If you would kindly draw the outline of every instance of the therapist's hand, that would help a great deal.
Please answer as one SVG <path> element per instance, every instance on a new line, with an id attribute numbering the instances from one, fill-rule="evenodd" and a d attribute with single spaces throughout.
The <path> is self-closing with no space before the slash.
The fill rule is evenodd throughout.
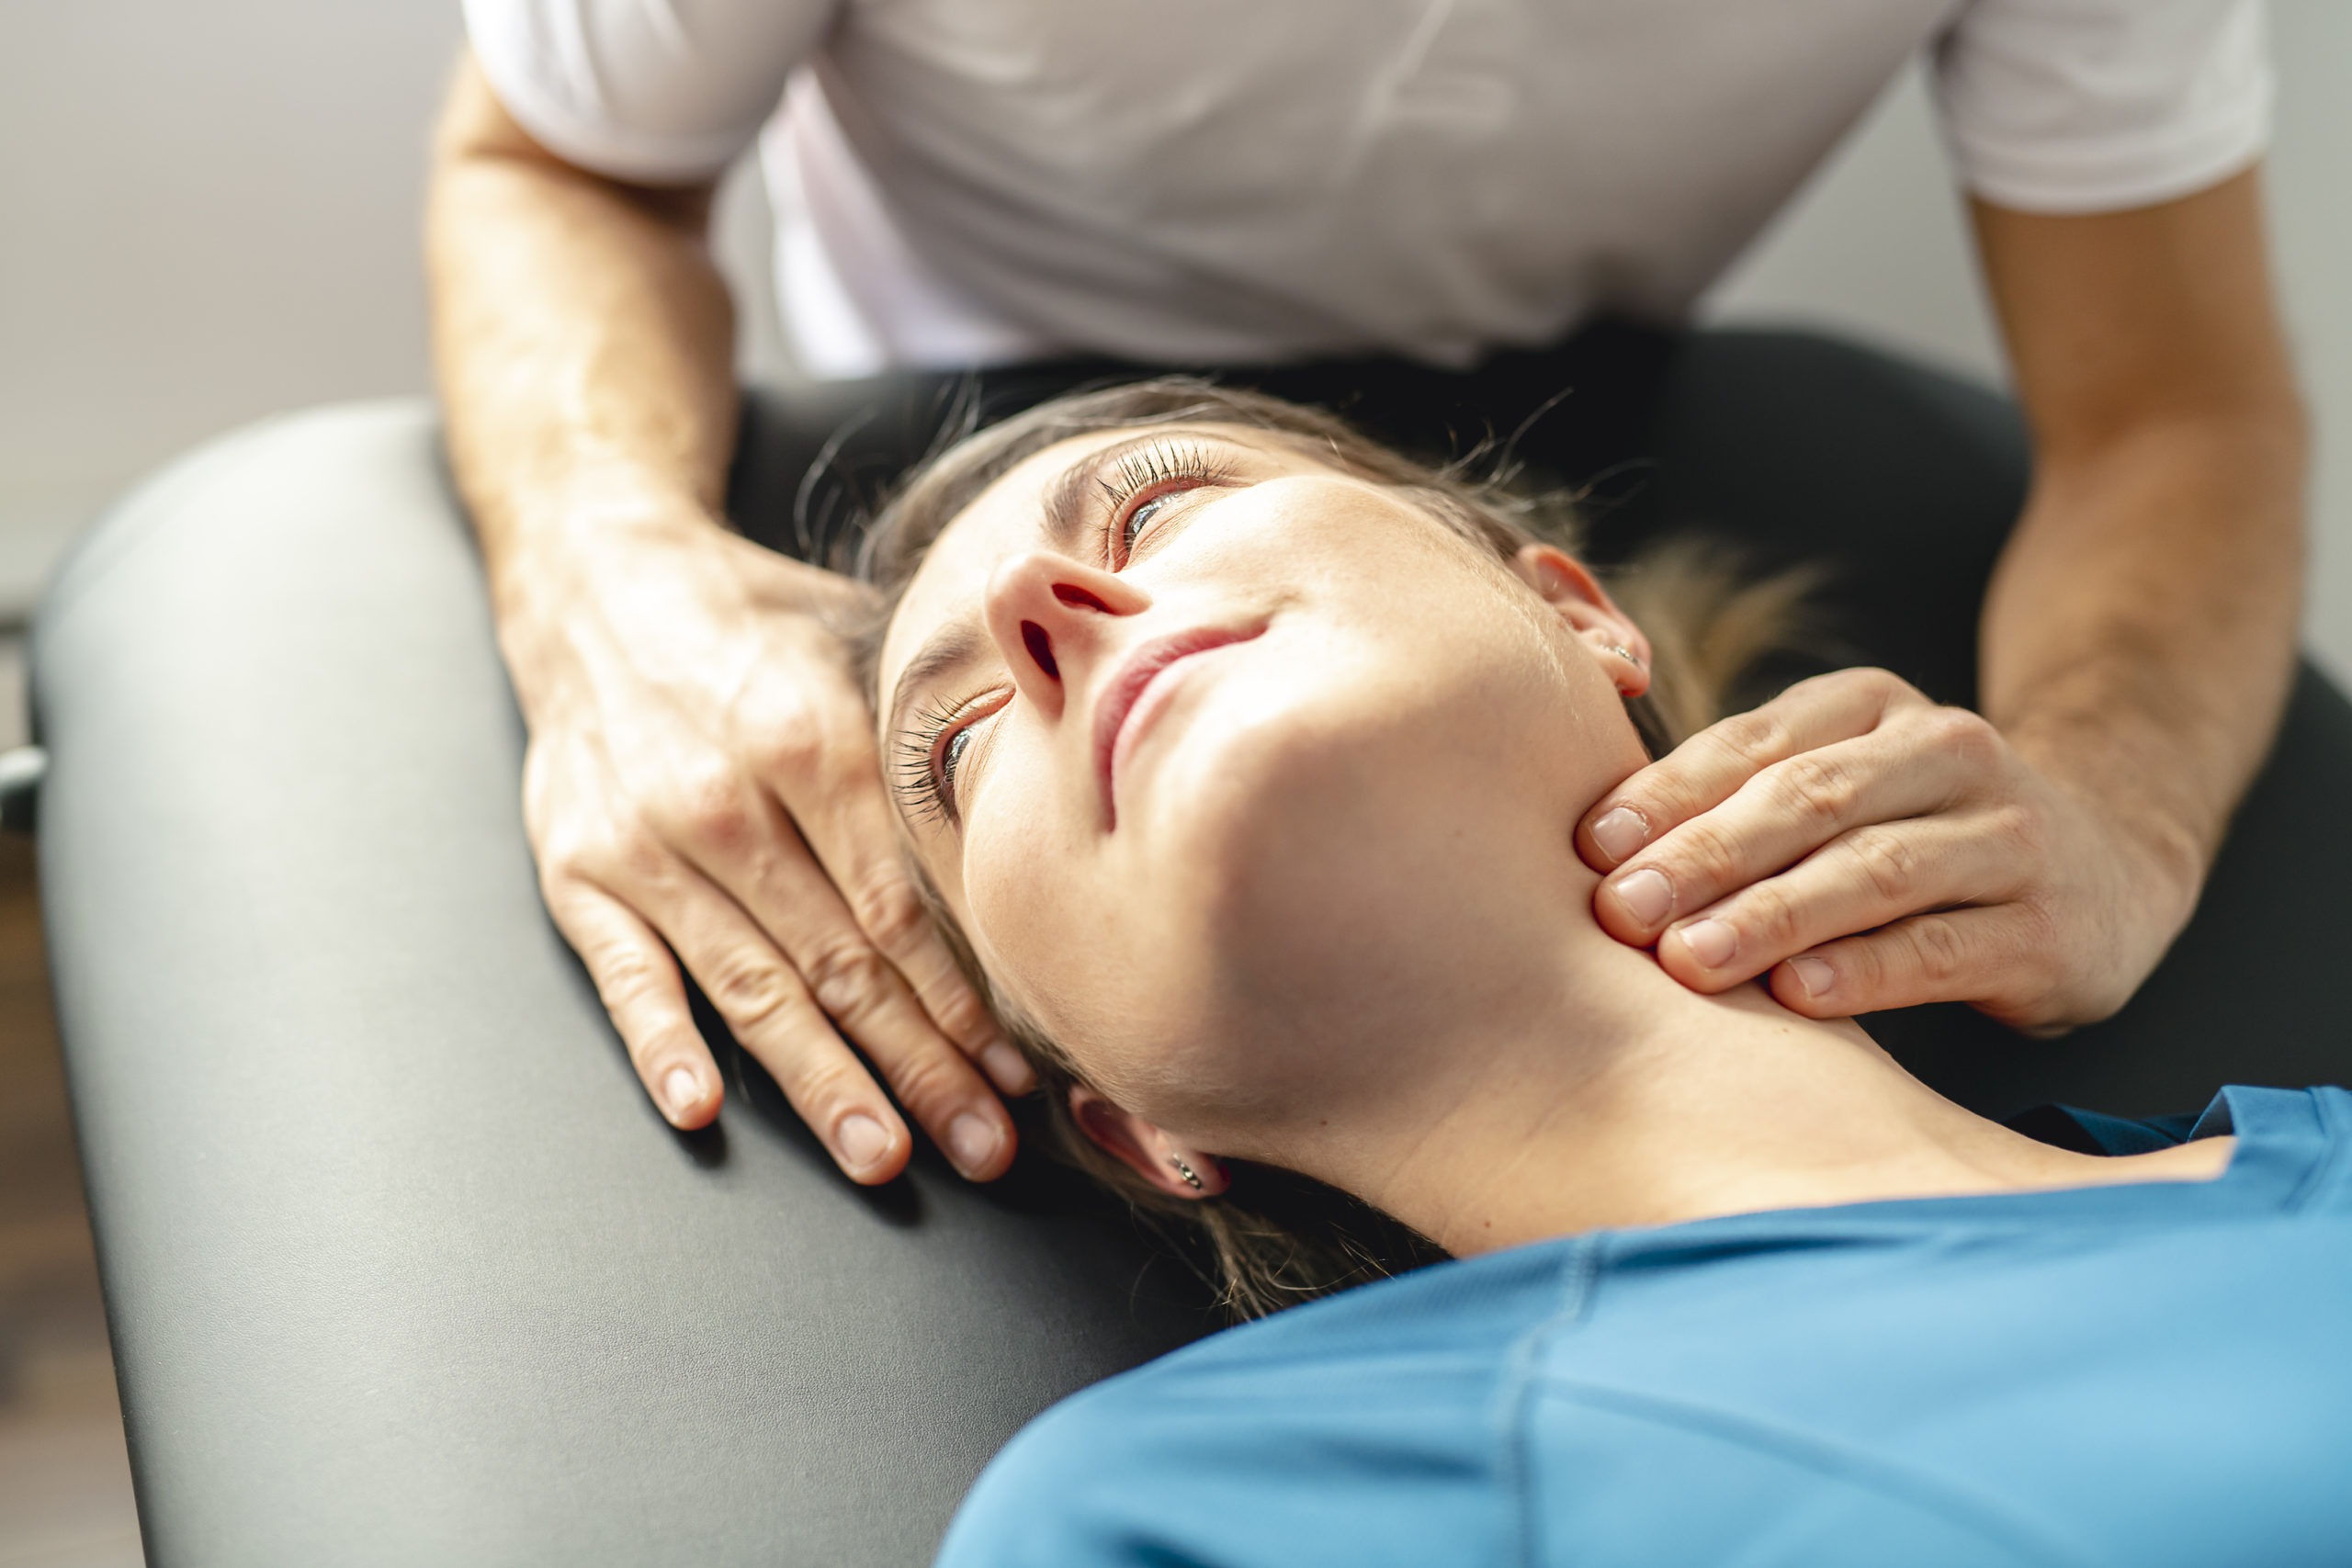
<path id="1" fill-rule="evenodd" d="M 967 1177 L 990 1179 L 1010 1165 L 1015 1133 L 996 1089 L 1020 1093 L 1033 1079 L 962 976 L 916 896 L 898 849 L 867 706 L 833 626 L 859 591 L 844 580 L 772 553 L 698 519 L 599 518 L 571 553 L 544 552 L 501 584 L 500 632 L 530 729 L 524 806 L 546 900 L 559 928 L 582 958 L 648 1090 L 673 1125 L 695 1128 L 717 1115 L 722 1080 L 687 1009 L 681 964 L 853 1179 L 873 1183 L 896 1176 L 910 1155 L 909 1131 L 868 1069 L 869 1063 Z"/>
<path id="2" fill-rule="evenodd" d="M 1690 988 L 1710 994 L 1766 974 L 1774 997 L 1794 1011 L 1823 1018 L 1939 1001 L 1965 1001 L 2019 1029 L 2050 1033 L 2108 1016 L 2129 998 L 2186 922 L 2198 888 L 2183 863 L 2030 767 L 1992 725 L 1968 710 L 1939 705 L 1888 671 L 1856 668 L 1803 682 L 1763 706 L 1712 726 L 1609 792 L 1577 827 L 1580 855 L 1605 877 L 1594 896 L 1598 920 L 1615 938 L 1656 950 L 1664 969 Z"/>
<path id="3" fill-rule="evenodd" d="M 901 865 L 865 703 L 831 621 L 855 595 L 846 581 L 762 549 L 728 532 L 717 518 L 740 430 L 731 301 L 708 238 L 715 182 L 637 186 L 572 164 L 535 141 L 507 112 L 469 55 L 459 67 L 435 141 L 426 233 L 435 355 L 451 470 L 480 542 L 502 649 L 529 729 L 525 811 L 548 908 L 591 973 L 647 1089 L 673 1125 L 697 1128 L 718 1113 L 723 1084 L 686 1007 L 682 964 L 850 1177 L 888 1180 L 910 1157 L 910 1134 L 876 1074 L 967 1176 L 995 1177 L 1012 1158 L 1012 1124 L 978 1065 L 1011 1091 L 1030 1077 L 962 979 Z"/>

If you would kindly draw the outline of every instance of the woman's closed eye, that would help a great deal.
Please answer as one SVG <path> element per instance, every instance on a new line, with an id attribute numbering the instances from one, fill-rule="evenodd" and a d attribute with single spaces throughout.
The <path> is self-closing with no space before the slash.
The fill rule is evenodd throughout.
<path id="1" fill-rule="evenodd" d="M 922 713 L 897 743 L 896 787 L 915 820 L 959 821 L 958 781 L 979 737 L 979 724 L 1001 710 L 1013 695 L 1008 688 L 953 705 L 936 707 Z"/>

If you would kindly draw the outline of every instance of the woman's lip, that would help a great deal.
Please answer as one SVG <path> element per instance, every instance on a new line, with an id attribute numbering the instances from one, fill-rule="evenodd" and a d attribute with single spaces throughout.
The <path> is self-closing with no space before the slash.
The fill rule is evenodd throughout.
<path id="1" fill-rule="evenodd" d="M 1112 674 L 1097 701 L 1093 728 L 1094 750 L 1107 826 L 1115 829 L 1116 814 L 1114 789 L 1117 761 L 1124 744 L 1141 729 L 1131 722 L 1147 690 L 1159 676 L 1182 660 L 1214 649 L 1252 639 L 1263 632 L 1263 625 L 1249 629 L 1202 627 L 1153 639 L 1139 645 Z"/>

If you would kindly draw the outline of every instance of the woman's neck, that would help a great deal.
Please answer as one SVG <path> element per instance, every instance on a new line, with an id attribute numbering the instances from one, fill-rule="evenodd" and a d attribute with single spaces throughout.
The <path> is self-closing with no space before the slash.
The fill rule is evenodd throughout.
<path id="1" fill-rule="evenodd" d="M 1408 1074 L 1378 1112 L 1316 1141 L 1313 1173 L 1354 1192 L 1462 1256 L 1590 1229 L 1668 1224 L 1747 1211 L 2215 1175 L 2227 1158 L 2226 1140 L 2120 1160 L 2078 1155 L 2033 1141 L 1946 1101 L 1907 1073 L 1850 1021 L 1818 1022 L 1787 1011 L 1754 985 L 1712 998 L 1684 990 L 1643 953 L 1600 940 L 1579 952 L 1572 993 L 1523 1017 L 1465 1021 L 1462 1036 L 1420 1057 L 1440 1066 L 1415 1082 Z"/>

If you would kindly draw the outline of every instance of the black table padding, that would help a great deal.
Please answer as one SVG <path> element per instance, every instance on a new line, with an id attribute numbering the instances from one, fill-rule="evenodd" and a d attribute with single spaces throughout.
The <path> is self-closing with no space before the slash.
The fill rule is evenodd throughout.
<path id="1" fill-rule="evenodd" d="M 1200 1332 L 1197 1286 L 1143 1246 L 1129 1221 L 1035 1172 L 1003 1193 L 973 1191 L 933 1161 L 880 1193 L 842 1180 L 762 1075 L 734 1055 L 722 1129 L 681 1136 L 647 1105 L 588 983 L 540 908 L 516 799 L 523 732 L 496 657 L 476 555 L 449 499 L 430 412 L 401 402 L 305 413 L 229 437 L 165 472 L 108 516 L 54 586 L 36 629 L 36 704 L 51 765 L 41 796 L 40 856 L 53 969 L 148 1552 L 171 1568 L 345 1564 L 913 1564 L 926 1560 L 963 1490 L 1001 1441 L 1055 1397 Z"/>

